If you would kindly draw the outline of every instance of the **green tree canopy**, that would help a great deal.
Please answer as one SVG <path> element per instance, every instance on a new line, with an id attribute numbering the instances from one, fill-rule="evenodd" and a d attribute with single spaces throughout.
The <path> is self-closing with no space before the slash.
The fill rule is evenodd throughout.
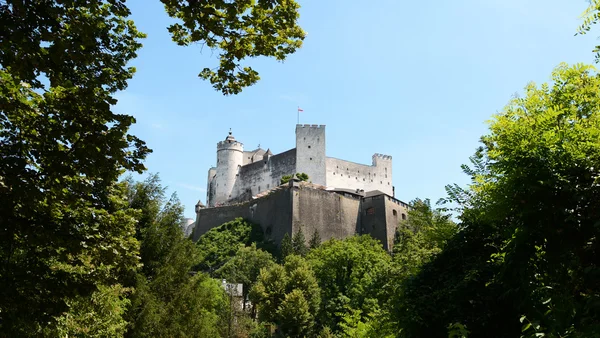
<path id="1" fill-rule="evenodd" d="M 597 24 L 600 19 L 600 0 L 589 0 L 589 5 L 586 9 L 582 15 L 583 22 L 580 26 L 577 31 L 578 34 L 585 34 L 590 31 L 593 25 Z M 600 62 L 600 46 L 595 46 L 593 52 L 596 53 L 596 62 Z"/>
<path id="2" fill-rule="evenodd" d="M 457 225 L 450 219 L 450 215 L 444 214 L 439 210 L 432 208 L 429 199 L 422 200 L 416 199 L 410 203 L 410 207 L 407 219 L 402 221 L 397 229 L 393 247 L 394 265 L 394 269 L 396 273 L 395 280 L 400 281 L 417 272 L 421 265 L 427 262 L 444 248 L 447 242 L 457 233 L 458 229 Z"/>
<path id="3" fill-rule="evenodd" d="M 321 243 L 321 238 L 318 230 L 315 227 L 315 230 L 312 235 L 310 240 L 309 241 L 309 249 L 314 249 L 318 247 Z"/>
<path id="4" fill-rule="evenodd" d="M 196 243 L 200 250 L 200 254 L 199 263 L 195 270 L 207 272 L 211 274 L 220 268 L 236 254 L 240 248 L 249 246 L 255 243 L 257 247 L 273 254 L 277 251 L 275 246 L 271 240 L 265 238 L 262 228 L 258 225 L 247 221 L 241 218 L 237 218 L 212 229 L 200 237 Z"/>
<path id="5" fill-rule="evenodd" d="M 339 330 L 339 324 L 344 314 L 353 310 L 359 310 L 364 316 L 368 316 L 371 312 L 376 312 L 384 300 L 384 289 L 390 269 L 391 257 L 383 248 L 380 242 L 367 235 L 350 237 L 344 240 L 332 239 L 323 243 L 317 248 L 310 251 L 307 257 L 314 271 L 321 288 L 322 305 L 319 314 L 319 319 L 322 325 L 327 326 L 335 331 Z"/>
<path id="6" fill-rule="evenodd" d="M 296 255 L 288 255 L 283 266 L 276 264 L 269 268 L 262 268 L 258 281 L 250 293 L 250 300 L 257 305 L 259 319 L 265 322 L 272 322 L 279 326 L 282 332 L 286 335 L 297 337 L 310 336 L 314 331 L 314 320 L 320 304 L 320 290 L 313 272 L 305 259 Z"/>
<path id="7" fill-rule="evenodd" d="M 282 261 L 288 256 L 294 253 L 294 249 L 292 241 L 292 240 L 288 233 L 286 233 L 283 238 L 280 244 L 280 257 Z"/>
<path id="8" fill-rule="evenodd" d="M 300 226 L 297 231 L 294 235 L 292 239 L 292 243 L 293 253 L 297 255 L 304 256 L 308 253 L 308 248 L 306 244 L 306 239 L 303 232 L 302 227 Z"/>
<path id="9" fill-rule="evenodd" d="M 150 175 L 145 181 L 135 183 L 129 180 L 129 205 L 141 212 L 137 226 L 137 236 L 141 244 L 140 254 L 143 266 L 136 277 L 135 292 L 131 298 L 132 305 L 127 315 L 129 322 L 128 337 L 165 337 L 180 336 L 183 331 L 188 336 L 200 337 L 218 336 L 224 311 L 226 310 L 226 296 L 218 281 L 212 280 L 203 274 L 191 275 L 192 268 L 199 262 L 199 248 L 189 239 L 185 237 L 180 225 L 183 220 L 183 208 L 175 195 L 166 201 L 164 194 L 165 190 L 161 185 L 158 175 Z"/>
<path id="10" fill-rule="evenodd" d="M 252 243 L 251 246 L 240 248 L 236 254 L 220 268 L 214 274 L 217 278 L 221 278 L 225 279 L 229 282 L 243 284 L 243 299 L 246 300 L 250 290 L 256 283 L 261 270 L 261 269 L 268 268 L 274 264 L 273 256 L 267 252 L 257 248 L 256 243 Z M 245 302 L 244 302 L 244 309 L 246 304 Z"/>
<path id="11" fill-rule="evenodd" d="M 149 152 L 144 143 L 127 132 L 134 117 L 111 113 L 110 106 L 115 104 L 114 93 L 125 88 L 134 70 L 126 66 L 141 46 L 139 39 L 144 37 L 127 18 L 129 12 L 121 1 L 89 1 L 84 4 L 69 0 L 28 3 L 19 1 L 3 1 L 0 5 L 0 24 L 4 37 L 0 49 L 0 181 L 0 296 L 0 329 L 6 336 L 37 336 L 41 327 L 51 329 L 59 316 L 68 315 L 68 304 L 108 290 L 127 290 L 118 286 L 122 278 L 138 265 L 138 243 L 134 237 L 135 212 L 127 208 L 124 184 L 117 184 L 117 179 L 125 170 L 140 171 L 144 169 L 141 162 Z"/>
<path id="12" fill-rule="evenodd" d="M 187 1 L 169 0 L 161 0 L 170 16 L 179 21 L 168 28 L 173 40 L 179 45 L 186 46 L 198 42 L 219 53 L 219 66 L 214 69 L 206 67 L 199 73 L 200 77 L 211 82 L 215 88 L 226 95 L 239 93 L 242 89 L 255 83 L 259 80 L 258 72 L 250 67 L 240 67 L 240 60 L 262 56 L 273 57 L 277 60 L 281 61 L 301 47 L 306 34 L 298 24 L 300 6 L 293 0 L 284 0 L 220 1 L 214 0 Z"/>
<path id="13" fill-rule="evenodd" d="M 473 157 L 474 169 L 465 168 L 472 178 L 467 201 L 456 201 L 465 204 L 460 218 L 462 230 L 446 247 L 410 284 L 405 295 L 410 309 L 403 327 L 408 336 L 435 336 L 441 334 L 450 323 L 463 323 L 475 337 L 492 332 L 499 336 L 594 336 L 600 331 L 597 305 L 599 299 L 597 250 L 599 234 L 600 190 L 598 183 L 600 163 L 600 79 L 591 66 L 562 64 L 554 70 L 551 83 L 538 86 L 532 83 L 525 88 L 525 97 L 513 99 L 490 123 L 490 133 L 482 138 L 483 145 Z"/>

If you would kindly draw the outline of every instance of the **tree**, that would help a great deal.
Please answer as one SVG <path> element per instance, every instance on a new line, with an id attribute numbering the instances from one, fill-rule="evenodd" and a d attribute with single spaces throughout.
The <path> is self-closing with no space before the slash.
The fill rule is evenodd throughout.
<path id="1" fill-rule="evenodd" d="M 57 329 L 77 303 L 94 295 L 107 295 L 106 289 L 125 293 L 115 297 L 122 299 L 129 288 L 121 286 L 138 266 L 138 244 L 134 236 L 136 212 L 127 208 L 125 184 L 116 183 L 124 171 L 143 172 L 142 162 L 150 151 L 143 142 L 127 132 L 135 120 L 132 116 L 112 113 L 111 106 L 117 103 L 113 94 L 124 89 L 136 70 L 126 65 L 134 58 L 144 36 L 128 18 L 130 14 L 124 0 L 58 1 L 8 1 L 0 1 L 0 24 L 3 42 L 0 47 L 0 221 L 0 331 L 7 336 L 34 336 Z M 294 1 L 223 2 L 218 0 L 184 2 L 163 0 L 167 13 L 182 22 L 170 27 L 173 39 L 182 45 L 203 41 L 210 47 L 223 51 L 218 72 L 206 69 L 200 74 L 225 94 L 234 94 L 259 80 L 257 73 L 248 67 L 236 72 L 240 60 L 246 57 L 267 56 L 282 60 L 300 46 L 305 33 L 297 26 L 298 6 Z"/>
<path id="2" fill-rule="evenodd" d="M 224 1 L 209 0 L 193 1 L 162 0 L 169 16 L 180 21 L 168 27 L 174 42 L 182 46 L 199 43 L 219 52 L 219 65 L 216 69 L 204 68 L 198 76 L 210 81 L 214 88 L 226 95 L 239 93 L 242 89 L 259 81 L 258 73 L 250 67 L 240 67 L 240 60 L 262 56 L 273 57 L 281 62 L 300 47 L 306 34 L 297 24 L 299 6 L 294 0 Z"/>
<path id="3" fill-rule="evenodd" d="M 199 249 L 190 239 L 186 238 L 179 225 L 183 219 L 183 208 L 174 194 L 168 201 L 164 196 L 165 190 L 161 185 L 157 175 L 151 175 L 143 182 L 134 183 L 129 179 L 128 199 L 131 207 L 141 211 L 136 233 L 141 245 L 141 261 L 144 265 L 136 277 L 135 292 L 131 298 L 132 305 L 127 315 L 129 322 L 128 336 L 136 337 L 147 336 L 178 336 L 182 332 L 199 337 L 217 335 L 220 329 L 221 317 L 226 308 L 226 297 L 218 282 L 213 280 L 202 274 L 191 275 L 192 268 L 199 263 Z"/>
<path id="4" fill-rule="evenodd" d="M 309 242 L 309 247 L 310 249 L 314 249 L 318 247 L 321 243 L 321 240 L 320 235 L 318 229 L 315 229 L 311 238 Z"/>
<path id="5" fill-rule="evenodd" d="M 234 257 L 240 248 L 250 246 L 253 242 L 259 248 L 272 254 L 277 251 L 272 241 L 264 237 L 263 230 L 259 225 L 251 223 L 241 218 L 236 219 L 223 224 L 210 230 L 199 238 L 196 244 L 200 250 L 199 264 L 194 269 L 212 274 Z"/>
<path id="6" fill-rule="evenodd" d="M 380 306 L 384 304 L 385 300 L 384 290 L 387 283 L 391 260 L 389 255 L 383 248 L 379 241 L 369 236 L 356 236 L 341 240 L 332 239 L 323 243 L 317 248 L 310 251 L 307 257 L 318 281 L 321 289 L 322 305 L 318 317 L 321 324 L 329 327 L 334 331 L 340 331 L 339 326 L 345 314 L 355 310 L 359 310 L 363 319 L 377 311 Z"/>
<path id="7" fill-rule="evenodd" d="M 280 185 L 286 184 L 287 183 L 292 179 L 295 177 L 297 180 L 302 181 L 308 181 L 309 177 L 307 174 L 303 173 L 295 173 L 297 174 L 289 175 L 283 175 L 280 181 Z"/>
<path id="8" fill-rule="evenodd" d="M 600 272 L 597 259 L 598 219 L 600 212 L 600 188 L 598 181 L 600 162 L 600 79 L 590 66 L 561 64 L 552 74 L 553 83 L 537 86 L 532 83 L 525 88 L 525 97 L 513 99 L 491 122 L 489 134 L 482 138 L 482 145 L 472 160 L 482 167 L 464 170 L 471 175 L 470 197 L 459 218 L 462 230 L 432 262 L 428 263 L 408 285 L 403 296 L 408 303 L 403 328 L 407 336 L 434 336 L 446 333 L 449 323 L 460 323 L 468 328 L 473 336 L 480 336 L 493 331 L 497 336 L 594 336 L 600 331 L 598 314 L 594 304 L 600 297 L 597 277 Z"/>
<path id="9" fill-rule="evenodd" d="M 400 283 L 408 277 L 416 273 L 423 264 L 426 263 L 444 248 L 447 242 L 457 233 L 458 229 L 457 225 L 450 219 L 450 215 L 444 214 L 439 210 L 432 209 L 429 199 L 424 200 L 416 199 L 410 203 L 411 206 L 409 210 L 407 219 L 401 222 L 396 232 L 393 249 L 395 281 Z"/>
<path id="10" fill-rule="evenodd" d="M 302 227 L 300 226 L 297 231 L 294 235 L 292 239 L 292 243 L 293 253 L 297 255 L 304 256 L 306 255 L 308 251 L 308 247 L 306 246 L 306 242 L 304 234 L 302 230 Z"/>
<path id="11" fill-rule="evenodd" d="M 292 241 L 288 233 L 286 233 L 283 238 L 281 244 L 280 243 L 281 260 L 284 261 L 286 257 L 294 253 L 294 249 Z"/>
<path id="12" fill-rule="evenodd" d="M 306 181 L 304 182 L 308 181 L 309 177 L 306 173 L 296 173 L 296 177 L 301 181 Z"/>
<path id="13" fill-rule="evenodd" d="M 216 278 L 223 278 L 230 282 L 239 283 L 243 283 L 243 296 L 244 302 L 243 306 L 245 311 L 246 302 L 250 289 L 254 286 L 262 268 L 268 268 L 275 263 L 271 254 L 262 250 L 257 248 L 256 243 L 252 243 L 250 247 L 243 247 L 239 249 L 235 256 L 228 261 L 219 269 L 215 273 Z"/>
<path id="14" fill-rule="evenodd" d="M 250 296 L 251 301 L 257 305 L 259 319 L 264 322 L 272 322 L 279 326 L 283 334 L 297 337 L 308 336 L 314 332 L 314 315 L 318 312 L 320 301 L 320 291 L 315 276 L 306 260 L 296 255 L 288 255 L 283 266 L 275 264 L 269 268 L 262 268 L 258 281 L 251 291 Z"/>
<path id="15" fill-rule="evenodd" d="M 600 18 L 600 0 L 589 0 L 589 5 L 586 9 L 582 15 L 583 22 L 581 26 L 577 29 L 577 34 L 585 34 L 590 30 L 593 25 L 597 24 Z M 600 46 L 596 46 L 593 51 L 596 55 L 596 62 L 598 63 L 600 60 Z"/>
<path id="16" fill-rule="evenodd" d="M 69 305 L 109 290 L 126 292 L 127 288 L 120 287 L 121 279 L 137 267 L 138 244 L 134 236 L 135 212 L 127 209 L 124 184 L 117 184 L 118 176 L 126 170 L 141 172 L 144 168 L 141 162 L 149 152 L 144 143 L 128 133 L 128 129 L 135 120 L 130 116 L 111 113 L 110 106 L 117 103 L 112 94 L 125 88 L 135 69 L 127 66 L 141 45 L 138 40 L 143 36 L 127 18 L 129 11 L 120 1 L 89 1 L 84 4 L 68 0 L 63 2 L 45 1 L 29 5 L 16 1 L 0 2 L 0 22 L 4 38 L 0 50 L 0 239 L 0 331 L 7 336 L 37 336 L 42 327 L 49 331 L 69 315 Z"/>

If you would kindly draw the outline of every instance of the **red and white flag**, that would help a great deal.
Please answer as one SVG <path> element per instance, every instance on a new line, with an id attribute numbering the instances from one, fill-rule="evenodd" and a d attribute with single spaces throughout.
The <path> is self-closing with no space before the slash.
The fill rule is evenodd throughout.
<path id="1" fill-rule="evenodd" d="M 299 106 L 298 108 L 298 112 L 303 112 L 303 108 L 302 110 Z"/>

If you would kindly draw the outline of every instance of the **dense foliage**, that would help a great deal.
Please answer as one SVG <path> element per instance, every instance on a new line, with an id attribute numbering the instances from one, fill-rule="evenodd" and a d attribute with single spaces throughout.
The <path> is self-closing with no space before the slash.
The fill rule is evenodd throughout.
<path id="1" fill-rule="evenodd" d="M 127 18 L 129 11 L 118 1 L 88 1 L 85 6 L 75 6 L 76 1 L 38 1 L 35 6 L 18 1 L 1 1 L 0 8 L 1 45 L 0 43 L 0 297 L 0 329 L 6 336 L 34 336 L 44 334 L 53 335 L 52 331 L 77 332 L 80 325 L 88 326 L 90 336 L 122 332 L 123 323 L 115 317 L 104 322 L 95 316 L 87 318 L 78 312 L 83 308 L 105 314 L 106 307 L 122 308 L 127 289 L 122 286 L 124 276 L 137 267 L 138 246 L 134 229 L 136 213 L 127 207 L 124 184 L 117 183 L 118 176 L 125 170 L 140 171 L 144 169 L 141 162 L 149 152 L 144 143 L 127 132 L 134 120 L 131 116 L 114 114 L 109 107 L 116 103 L 113 93 L 125 88 L 134 71 L 125 65 L 135 56 L 143 36 Z M 85 304 L 85 299 L 95 299 L 89 304 Z"/>
<path id="2" fill-rule="evenodd" d="M 137 31 L 124 0 L 60 0 L 26 1 L 0 0 L 0 277 L 0 336 L 97 337 L 507 337 L 600 337 L 600 77 L 592 66 L 562 64 L 553 71 L 551 84 L 528 84 L 522 97 L 515 97 L 491 122 L 489 131 L 464 171 L 472 179 L 469 187 L 447 186 L 446 208 L 435 209 L 427 199 L 411 201 L 407 219 L 399 223 L 392 252 L 386 252 L 378 241 L 368 236 L 322 241 L 318 231 L 305 235 L 302 226 L 284 236 L 278 248 L 258 226 L 240 218 L 214 228 L 193 243 L 182 233 L 183 208 L 174 195 L 168 200 L 156 174 L 141 182 L 118 179 L 126 172 L 144 172 L 143 160 L 150 152 L 143 141 L 128 133 L 134 117 L 111 112 L 117 90 L 124 90 L 135 69 L 126 65 L 137 56 L 144 34 Z M 282 61 L 301 46 L 305 34 L 298 25 L 298 5 L 294 0 L 192 1 L 161 0 L 174 22 L 168 29 L 174 41 L 181 45 L 200 43 L 219 53 L 219 66 L 203 69 L 200 75 L 225 95 L 236 94 L 259 79 L 257 71 L 240 65 L 244 59 L 265 55 Z M 591 0 L 578 33 L 587 33 L 600 19 L 600 0 Z M 241 296 L 227 287 L 243 284 Z M 307 182 L 308 175 L 300 173 L 295 178 Z"/>
<path id="3" fill-rule="evenodd" d="M 225 294 L 218 282 L 201 273 L 193 275 L 189 274 L 199 261 L 200 253 L 196 245 L 190 239 L 185 238 L 180 226 L 183 221 L 183 208 L 175 196 L 165 201 L 164 190 L 156 175 L 151 175 L 143 182 L 133 183 L 130 179 L 128 197 L 131 208 L 142 211 L 137 226 L 137 237 L 141 244 L 140 253 L 142 266 L 135 277 L 135 292 L 131 297 L 132 303 L 127 315 L 129 322 L 128 337 L 159 337 L 190 336 L 199 337 L 218 336 L 228 306 Z"/>
<path id="4" fill-rule="evenodd" d="M 199 263 L 195 269 L 201 271 L 212 273 L 216 271 L 224 265 L 233 257 L 237 254 L 239 249 L 254 244 L 259 248 L 273 254 L 276 253 L 276 248 L 270 239 L 266 238 L 261 227 L 245 220 L 239 218 L 212 229 L 198 239 L 197 244 L 200 250 L 200 254 Z"/>
<path id="5" fill-rule="evenodd" d="M 591 67 L 582 65 L 560 65 L 553 73 L 551 84 L 527 85 L 524 98 L 515 98 L 491 122 L 490 133 L 482 138 L 483 145 L 472 158 L 474 167 L 464 169 L 472 178 L 472 185 L 465 191 L 450 188 L 450 199 L 462 204 L 460 219 L 463 230 L 447 244 L 446 249 L 407 284 L 404 299 L 407 304 L 404 315 L 400 316 L 400 325 L 408 336 L 439 336 L 450 323 L 464 323 L 473 336 L 483 336 L 492 332 L 498 336 L 556 336 L 593 337 L 599 333 L 600 270 L 597 264 L 600 205 L 600 188 L 598 184 L 600 163 L 600 79 Z"/>
<path id="6" fill-rule="evenodd" d="M 333 330 L 337 330 L 342 317 L 347 313 L 357 310 L 365 316 L 378 311 L 385 298 L 383 286 L 387 283 L 391 260 L 389 254 L 385 252 L 380 242 L 366 235 L 352 237 L 343 241 L 332 239 L 322 244 L 317 248 L 311 251 L 308 257 L 322 290 L 321 294 L 322 304 L 319 314 L 319 321 Z"/>

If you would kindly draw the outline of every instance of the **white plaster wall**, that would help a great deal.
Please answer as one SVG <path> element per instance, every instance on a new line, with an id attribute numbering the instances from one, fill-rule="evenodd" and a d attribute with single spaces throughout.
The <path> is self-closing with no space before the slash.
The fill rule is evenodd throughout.
<path id="1" fill-rule="evenodd" d="M 240 196 L 250 190 L 252 196 L 259 193 L 273 188 L 278 186 L 283 175 L 293 175 L 296 171 L 295 160 L 295 153 L 293 148 L 292 150 L 272 156 L 268 159 L 260 160 L 242 167 L 234 188 L 233 198 Z"/>
<path id="2" fill-rule="evenodd" d="M 393 197 L 392 167 L 391 158 L 387 159 L 379 156 L 373 156 L 374 165 L 366 165 L 329 157 L 326 160 L 326 186 L 335 188 L 354 189 L 362 189 L 366 192 L 375 190 L 379 190 Z"/>
<path id="3" fill-rule="evenodd" d="M 325 125 L 296 125 L 296 170 L 300 173 L 306 173 L 309 177 L 309 181 L 316 184 L 326 185 L 326 150 Z"/>
<path id="4" fill-rule="evenodd" d="M 234 196 L 232 195 L 239 168 L 243 163 L 243 144 L 235 141 L 230 143 L 227 141 L 223 141 L 218 143 L 217 158 L 217 165 L 215 183 L 216 183 L 215 192 L 215 204 L 225 202 Z"/>
<path id="5" fill-rule="evenodd" d="M 253 151 L 244 151 L 243 156 L 243 165 L 249 164 L 257 161 L 262 160 L 262 157 L 266 151 L 262 149 L 256 149 Z"/>
<path id="6" fill-rule="evenodd" d="M 213 179 L 216 174 L 216 169 L 215 167 L 211 167 L 208 171 L 207 186 L 206 192 L 207 190 L 206 205 L 209 206 L 214 206 L 214 201 L 211 200 L 211 196 L 214 196 L 215 191 L 213 186 L 211 186 L 211 183 L 215 180 Z"/>

